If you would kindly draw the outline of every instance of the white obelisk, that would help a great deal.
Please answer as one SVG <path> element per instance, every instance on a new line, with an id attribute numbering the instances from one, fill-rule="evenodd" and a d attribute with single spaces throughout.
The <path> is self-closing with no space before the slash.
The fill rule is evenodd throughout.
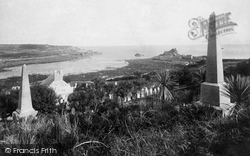
<path id="1" fill-rule="evenodd" d="M 32 104 L 30 88 L 28 74 L 26 70 L 26 66 L 25 63 L 22 67 L 21 78 L 21 84 L 20 88 L 19 95 L 18 107 L 16 111 L 16 115 L 19 117 L 25 117 L 25 118 L 29 116 L 35 117 L 37 113 L 38 112 L 34 110 Z"/>

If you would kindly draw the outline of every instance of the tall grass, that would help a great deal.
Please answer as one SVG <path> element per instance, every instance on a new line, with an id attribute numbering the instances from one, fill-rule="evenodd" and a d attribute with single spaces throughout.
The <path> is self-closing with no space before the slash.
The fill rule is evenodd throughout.
<path id="1" fill-rule="evenodd" d="M 187 140 L 185 138 L 186 132 L 182 126 L 177 126 L 171 131 L 163 130 L 151 128 L 138 131 L 139 132 L 132 131 L 131 136 L 121 136 L 123 137 L 116 136 L 115 135 L 114 140 L 111 145 L 111 151 L 112 155 L 116 155 L 121 156 L 126 155 L 147 156 L 169 155 L 173 156 L 176 155 L 180 155 L 187 148 L 188 144 Z"/>
<path id="2" fill-rule="evenodd" d="M 20 120 L 9 122 L 2 122 L 0 125 L 0 134 L 1 146 L 8 147 L 15 145 L 19 147 L 25 147 L 35 145 L 36 147 L 51 146 L 58 149 L 58 155 L 66 155 L 75 156 L 79 155 L 90 156 L 156 156 L 160 155 L 164 156 L 168 155 L 172 156 L 201 155 L 228 155 L 234 153 L 244 155 L 243 149 L 250 143 L 250 135 L 249 131 L 250 127 L 250 109 L 241 112 L 237 120 L 229 118 L 221 118 L 219 113 L 211 107 L 192 104 L 185 106 L 179 105 L 178 108 L 175 104 L 168 103 L 159 108 L 145 107 L 142 108 L 134 106 L 128 107 L 121 107 L 102 109 L 98 108 L 94 111 L 86 110 L 83 112 L 76 111 L 75 116 L 69 113 L 65 113 L 61 115 L 51 115 L 49 116 L 41 115 L 36 119 Z"/>
<path id="3" fill-rule="evenodd" d="M 72 149 L 76 144 L 78 140 L 77 128 L 75 123 L 70 123 L 69 117 L 66 115 L 58 116 L 60 115 L 56 115 L 52 117 L 40 116 L 36 119 L 21 119 L 10 122 L 1 123 L 2 130 L 1 131 L 1 146 L 4 147 L 31 148 L 38 147 L 43 148 L 48 147 L 57 149 L 59 153 L 72 153 Z"/>

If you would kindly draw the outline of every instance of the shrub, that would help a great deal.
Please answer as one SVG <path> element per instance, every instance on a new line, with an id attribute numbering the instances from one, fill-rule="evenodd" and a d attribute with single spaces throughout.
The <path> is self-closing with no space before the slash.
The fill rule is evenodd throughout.
<path id="1" fill-rule="evenodd" d="M 37 110 L 42 113 L 51 113 L 55 111 L 56 107 L 56 101 L 58 98 L 58 97 L 53 89 L 47 87 L 42 85 L 38 85 L 31 87 L 31 92 L 32 104 L 35 110 Z"/>
<path id="2" fill-rule="evenodd" d="M 17 109 L 18 105 L 19 91 L 17 90 L 13 90 L 9 93 L 11 94 L 0 94 L 0 110 L 1 116 L 0 116 L 1 118 L 5 118 L 11 116 L 13 111 L 15 111 Z"/>
<path id="3" fill-rule="evenodd" d="M 248 78 L 240 75 L 235 75 L 237 76 L 231 76 L 227 78 L 226 79 L 226 83 L 224 85 L 224 91 L 222 93 L 226 96 L 230 98 L 232 102 L 236 102 L 236 103 L 238 106 L 246 104 L 249 102 L 250 90 L 250 86 Z"/>

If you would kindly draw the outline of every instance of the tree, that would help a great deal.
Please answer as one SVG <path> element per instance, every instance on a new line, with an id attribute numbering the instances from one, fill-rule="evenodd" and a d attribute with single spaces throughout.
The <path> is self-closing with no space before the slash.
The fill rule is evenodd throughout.
<path id="1" fill-rule="evenodd" d="M 185 67 L 181 69 L 173 72 L 172 74 L 178 82 L 180 86 L 181 85 L 187 85 L 192 84 L 193 77 L 192 72 L 187 68 Z"/>
<path id="2" fill-rule="evenodd" d="M 156 79 L 158 83 L 157 87 L 160 87 L 160 93 L 159 95 L 160 99 L 169 101 L 173 99 L 172 93 L 171 93 L 169 89 L 170 89 L 170 87 L 175 83 L 173 82 L 172 81 L 169 75 L 169 72 L 162 72 L 156 75 Z"/>
<path id="3" fill-rule="evenodd" d="M 104 81 L 98 81 L 100 80 L 96 79 L 94 84 L 86 87 L 87 86 L 83 85 L 78 87 L 73 93 L 69 95 L 68 100 L 71 104 L 71 106 L 75 108 L 76 110 L 80 112 L 84 112 L 86 109 L 87 108 L 95 111 L 96 113 L 98 110 L 100 105 L 101 106 L 104 102 L 104 98 L 105 94 L 104 87 L 105 83 L 102 82 Z"/>
<path id="4" fill-rule="evenodd" d="M 36 85 L 32 87 L 31 88 L 31 92 L 32 104 L 35 110 L 37 110 L 42 113 L 51 113 L 55 111 L 56 107 L 56 102 L 59 97 L 56 94 L 54 90 L 45 86 L 41 85 Z"/>
<path id="5" fill-rule="evenodd" d="M 4 94 L 0 93 L 0 114 L 2 118 L 4 118 L 12 115 L 12 112 L 16 110 L 18 106 L 19 92 L 19 90 L 13 90 L 9 93 L 11 94 Z"/>
<path id="6" fill-rule="evenodd" d="M 241 62 L 237 64 L 235 71 L 237 71 L 237 73 L 245 76 L 250 76 L 250 57 L 249 59 Z"/>

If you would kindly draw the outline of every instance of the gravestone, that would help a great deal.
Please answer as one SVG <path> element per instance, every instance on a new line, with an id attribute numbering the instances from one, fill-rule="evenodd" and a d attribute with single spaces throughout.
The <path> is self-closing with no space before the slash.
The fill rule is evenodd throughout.
<path id="1" fill-rule="evenodd" d="M 145 89 L 145 95 L 148 96 L 149 95 L 149 91 L 147 87 Z"/>
<path id="2" fill-rule="evenodd" d="M 132 97 L 132 93 L 130 91 L 127 96 L 127 100 L 128 102 L 131 101 Z"/>
<path id="3" fill-rule="evenodd" d="M 156 94 L 160 93 L 160 87 L 158 85 L 157 89 Z"/>
<path id="4" fill-rule="evenodd" d="M 222 95 L 224 80 L 223 68 L 222 59 L 221 47 L 220 38 L 216 37 L 216 16 L 213 12 L 210 16 L 209 20 L 208 35 L 208 45 L 207 54 L 206 75 L 206 80 L 205 82 L 201 84 L 201 93 L 200 100 L 203 104 L 207 104 L 218 107 L 222 108 L 224 115 L 226 110 L 224 110 L 226 105 L 230 104 L 230 99 Z"/>
<path id="5" fill-rule="evenodd" d="M 145 96 L 145 89 L 143 87 L 141 90 L 141 98 L 144 98 Z"/>
<path id="6" fill-rule="evenodd" d="M 129 95 L 128 94 L 127 99 L 128 102 L 131 101 L 131 95 Z"/>
<path id="7" fill-rule="evenodd" d="M 19 97 L 18 106 L 17 110 L 12 114 L 18 116 L 20 118 L 24 117 L 25 118 L 29 116 L 35 117 L 37 113 L 38 112 L 34 110 L 32 105 L 30 89 L 28 74 L 26 70 L 26 66 L 25 63 L 22 67 L 21 78 L 21 84 L 19 92 Z"/>
<path id="8" fill-rule="evenodd" d="M 137 99 L 141 98 L 140 91 L 137 91 Z"/>
<path id="9" fill-rule="evenodd" d="M 113 100 L 113 94 L 111 94 L 113 93 L 109 94 L 109 99 Z"/>
<path id="10" fill-rule="evenodd" d="M 157 94 L 157 89 L 154 85 L 153 90 L 153 94 Z"/>
<path id="11" fill-rule="evenodd" d="M 149 95 L 152 95 L 153 93 L 152 85 L 149 90 Z"/>

